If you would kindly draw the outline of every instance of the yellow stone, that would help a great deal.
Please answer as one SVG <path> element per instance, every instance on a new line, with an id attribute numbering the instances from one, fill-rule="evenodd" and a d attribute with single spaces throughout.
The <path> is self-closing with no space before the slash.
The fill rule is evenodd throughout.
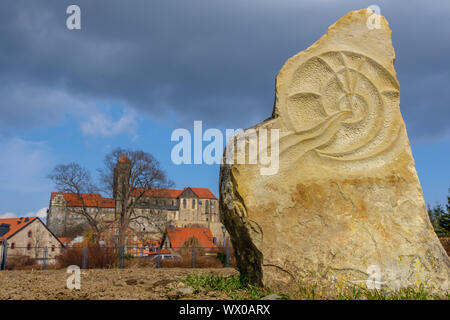
<path id="1" fill-rule="evenodd" d="M 429 221 L 404 122 L 400 113 L 399 87 L 394 66 L 395 55 L 391 39 L 391 31 L 385 18 L 381 16 L 374 16 L 380 23 L 376 28 L 368 28 L 367 20 L 374 17 L 370 10 L 352 11 L 332 25 L 321 39 L 286 62 L 276 79 L 276 99 L 272 117 L 252 128 L 260 135 L 263 129 L 279 129 L 279 166 L 277 174 L 261 175 L 262 164 L 222 164 L 220 177 L 221 209 L 222 219 L 232 239 L 240 272 L 255 283 L 290 292 L 298 292 L 302 288 L 317 285 L 324 288 L 335 288 L 338 283 L 366 286 L 368 281 L 383 288 L 396 289 L 420 283 L 436 291 L 447 291 L 449 284 L 450 262 Z M 268 151 L 277 149 L 269 144 Z"/>

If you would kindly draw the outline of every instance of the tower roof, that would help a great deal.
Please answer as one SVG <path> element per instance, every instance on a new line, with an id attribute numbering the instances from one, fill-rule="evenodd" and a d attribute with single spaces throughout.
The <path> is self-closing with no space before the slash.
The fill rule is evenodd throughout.
<path id="1" fill-rule="evenodd" d="M 123 154 L 118 161 L 119 162 L 123 163 L 128 162 L 130 161 L 125 154 Z"/>

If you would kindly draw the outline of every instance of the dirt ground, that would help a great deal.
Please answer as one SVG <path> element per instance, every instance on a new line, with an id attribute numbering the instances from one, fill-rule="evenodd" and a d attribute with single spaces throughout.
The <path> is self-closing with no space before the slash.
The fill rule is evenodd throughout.
<path id="1" fill-rule="evenodd" d="M 133 269 L 95 269 L 81 270 L 81 290 L 71 290 L 66 287 L 67 280 L 70 275 L 64 270 L 26 270 L 0 271 L 0 300 L 11 299 L 29 299 L 57 300 L 70 299 L 131 299 L 135 300 L 142 299 L 151 300 L 168 299 L 173 298 L 173 293 L 182 280 L 189 274 L 197 274 L 212 273 L 226 276 L 238 273 L 233 268 L 215 269 L 164 268 L 159 269 L 151 268 L 137 268 Z M 226 299 L 227 297 L 209 293 L 195 294 L 195 299 Z M 184 300 L 190 297 L 183 297 Z"/>

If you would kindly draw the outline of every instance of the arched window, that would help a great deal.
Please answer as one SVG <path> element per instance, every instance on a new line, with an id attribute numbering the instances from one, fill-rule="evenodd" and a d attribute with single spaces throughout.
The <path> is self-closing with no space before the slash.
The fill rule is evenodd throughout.
<path id="1" fill-rule="evenodd" d="M 195 209 L 195 199 L 193 199 L 192 202 L 192 209 Z"/>
<path id="2" fill-rule="evenodd" d="M 15 243 L 14 241 L 11 245 L 11 249 L 14 249 L 15 247 Z"/>
<path id="3" fill-rule="evenodd" d="M 27 250 L 31 250 L 31 243 L 28 243 L 27 246 Z"/>
<path id="4" fill-rule="evenodd" d="M 53 253 L 55 250 L 55 245 L 52 245 L 51 250 Z"/>
<path id="5" fill-rule="evenodd" d="M 183 207 L 186 208 L 187 203 L 186 199 L 183 199 Z"/>
<path id="6" fill-rule="evenodd" d="M 31 238 L 32 236 L 32 232 L 30 229 L 28 232 L 28 237 Z"/>

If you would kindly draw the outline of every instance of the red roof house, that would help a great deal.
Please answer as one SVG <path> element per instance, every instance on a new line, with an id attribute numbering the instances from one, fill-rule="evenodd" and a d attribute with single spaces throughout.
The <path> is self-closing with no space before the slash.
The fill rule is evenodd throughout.
<path id="1" fill-rule="evenodd" d="M 195 238 L 198 242 L 198 247 L 209 248 L 218 248 L 214 243 L 214 238 L 209 228 L 183 228 L 170 226 L 166 228 L 167 235 L 165 241 L 165 245 L 175 249 L 185 247 L 185 243 L 189 241 L 191 238 Z"/>
<path id="2" fill-rule="evenodd" d="M 12 218 L 0 219 L 0 241 L 3 241 L 3 239 L 8 239 L 15 234 L 20 230 L 38 218 L 36 217 L 23 217 L 21 218 Z"/>
<path id="3" fill-rule="evenodd" d="M 7 240 L 8 245 L 7 256 L 27 256 L 32 258 L 39 262 L 43 260 L 44 256 L 44 248 L 48 247 L 48 255 L 49 263 L 54 263 L 56 255 L 57 255 L 62 251 L 63 244 L 47 227 L 38 217 L 21 217 L 19 218 L 14 218 L 0 219 L 0 242 Z M 0 246 L 0 254 L 3 253 L 3 246 Z"/>

